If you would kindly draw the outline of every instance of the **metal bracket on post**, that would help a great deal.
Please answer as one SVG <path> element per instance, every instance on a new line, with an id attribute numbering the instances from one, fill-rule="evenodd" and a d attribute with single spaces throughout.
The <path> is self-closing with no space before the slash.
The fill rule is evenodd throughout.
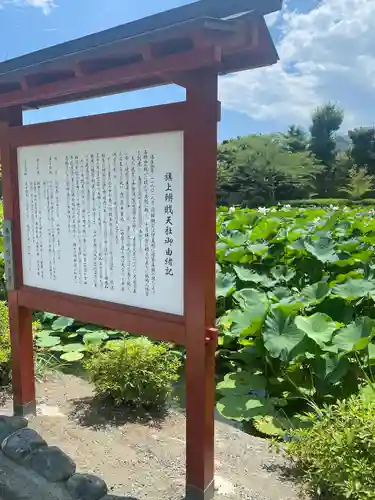
<path id="1" fill-rule="evenodd" d="M 216 342 L 218 341 L 219 333 L 218 329 L 213 327 L 210 327 L 206 329 L 206 335 L 205 339 L 206 343 L 213 342 L 211 341 Z"/>
<path id="2" fill-rule="evenodd" d="M 12 245 L 12 221 L 8 219 L 3 219 L 3 227 L 4 249 L 4 261 L 6 282 L 7 290 L 12 291 L 15 289 L 14 270 L 13 243 Z"/>
<path id="3" fill-rule="evenodd" d="M 209 348 L 211 352 L 215 353 L 217 348 L 218 343 L 219 333 L 218 329 L 216 328 L 211 327 L 206 329 L 206 333 L 205 340 L 206 348 Z"/>

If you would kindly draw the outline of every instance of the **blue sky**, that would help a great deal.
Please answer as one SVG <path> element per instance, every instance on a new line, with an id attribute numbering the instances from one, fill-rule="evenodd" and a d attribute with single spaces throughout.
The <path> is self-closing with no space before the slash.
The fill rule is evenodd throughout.
<path id="1" fill-rule="evenodd" d="M 237 74 L 220 79 L 220 95 L 223 105 L 223 114 L 220 126 L 220 139 L 250 133 L 284 130 L 291 122 L 308 126 L 311 109 L 329 100 L 343 105 L 346 111 L 344 128 L 350 128 L 360 125 L 373 125 L 375 121 L 375 34 L 374 28 L 375 10 L 375 0 L 286 0 L 281 14 L 268 16 L 267 20 L 281 57 L 280 63 L 272 67 Z M 0 59 L 4 60 L 26 53 L 124 23 L 167 9 L 190 3 L 188 0 L 85 0 L 0 0 Z M 162 103 L 183 98 L 181 89 L 168 87 L 110 97 L 25 113 L 25 123 L 91 114 Z"/>

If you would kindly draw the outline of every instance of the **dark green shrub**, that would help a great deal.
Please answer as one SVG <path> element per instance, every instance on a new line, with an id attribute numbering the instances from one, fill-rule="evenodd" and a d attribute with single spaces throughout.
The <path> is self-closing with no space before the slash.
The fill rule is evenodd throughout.
<path id="1" fill-rule="evenodd" d="M 337 206 L 347 205 L 348 207 L 352 203 L 351 200 L 346 199 L 342 198 L 312 198 L 310 199 L 305 199 L 291 200 L 287 202 L 289 204 L 294 207 L 313 206 L 322 206 L 324 207 L 332 205 Z"/>
<path id="2" fill-rule="evenodd" d="M 172 385 L 178 378 L 178 371 L 180 367 L 180 359 L 170 351 L 167 344 L 154 344 L 147 339 L 143 338 L 132 338 L 121 341 L 116 341 L 110 344 L 111 349 L 105 348 L 92 350 L 91 355 L 84 363 L 98 396 L 111 398 L 116 405 L 127 403 L 137 406 L 150 407 L 159 407 L 164 405 L 172 390 Z"/>
<path id="3" fill-rule="evenodd" d="M 8 307 L 6 302 L 0 300 L 0 385 L 6 385 L 10 382 L 11 362 L 11 352 L 10 339 L 9 326 Z"/>
<path id="4" fill-rule="evenodd" d="M 330 205 L 339 206 L 357 207 L 358 206 L 371 206 L 375 205 L 375 199 L 369 198 L 358 200 L 352 200 L 340 198 L 313 198 L 309 199 L 292 200 L 284 202 L 294 207 L 309 207 L 313 206 L 324 207 L 329 207 Z"/>
<path id="5" fill-rule="evenodd" d="M 275 135 L 252 135 L 226 141 L 220 145 L 218 153 L 217 186 L 217 200 L 219 204 L 228 205 L 239 205 L 245 207 L 256 207 L 260 205 L 271 204 L 284 200 L 300 198 L 305 198 L 315 190 L 315 177 L 322 169 L 307 151 L 301 151 L 291 154 L 283 146 Z"/>
<path id="6" fill-rule="evenodd" d="M 318 494 L 326 494 L 328 498 L 363 500 L 375 499 L 375 397 L 366 399 L 362 396 L 353 396 L 347 400 L 325 408 L 320 412 L 308 414 L 307 420 L 313 425 L 309 428 L 296 430 L 289 435 L 285 448 L 286 454 L 294 463 Z"/>

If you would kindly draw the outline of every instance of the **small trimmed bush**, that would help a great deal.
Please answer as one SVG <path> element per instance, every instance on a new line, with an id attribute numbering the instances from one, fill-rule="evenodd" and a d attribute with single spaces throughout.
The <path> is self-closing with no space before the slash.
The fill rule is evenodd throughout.
<path id="1" fill-rule="evenodd" d="M 364 500 L 375 499 L 375 393 L 370 399 L 363 396 L 353 396 L 347 400 L 325 408 L 320 412 L 308 414 L 306 419 L 313 425 L 309 428 L 296 430 L 289 435 L 285 447 L 285 452 L 316 493 L 323 495 L 322 498 Z"/>
<path id="2" fill-rule="evenodd" d="M 181 365 L 180 360 L 169 348 L 167 344 L 155 344 L 145 338 L 130 338 L 123 341 L 117 341 L 111 345 L 111 349 L 107 348 L 98 349 L 91 351 L 91 355 L 85 360 L 84 365 L 88 372 L 91 381 L 94 385 L 96 393 L 99 397 L 108 397 L 117 405 L 125 403 L 140 407 L 162 407 L 166 402 L 172 391 L 173 382 L 178 381 L 178 372 Z"/>
<path id="3" fill-rule="evenodd" d="M 8 384 L 10 380 L 11 374 L 11 346 L 10 341 L 9 322 L 8 307 L 6 302 L 0 300 L 0 385 L 4 386 Z"/>

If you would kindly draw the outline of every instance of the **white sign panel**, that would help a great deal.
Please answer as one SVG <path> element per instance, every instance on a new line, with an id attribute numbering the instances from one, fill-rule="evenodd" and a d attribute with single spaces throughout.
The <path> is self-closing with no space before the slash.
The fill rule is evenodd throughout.
<path id="1" fill-rule="evenodd" d="M 24 285 L 169 313 L 183 315 L 183 131 L 118 138 L 55 144 L 18 148 L 18 159 L 23 269 Z"/>

